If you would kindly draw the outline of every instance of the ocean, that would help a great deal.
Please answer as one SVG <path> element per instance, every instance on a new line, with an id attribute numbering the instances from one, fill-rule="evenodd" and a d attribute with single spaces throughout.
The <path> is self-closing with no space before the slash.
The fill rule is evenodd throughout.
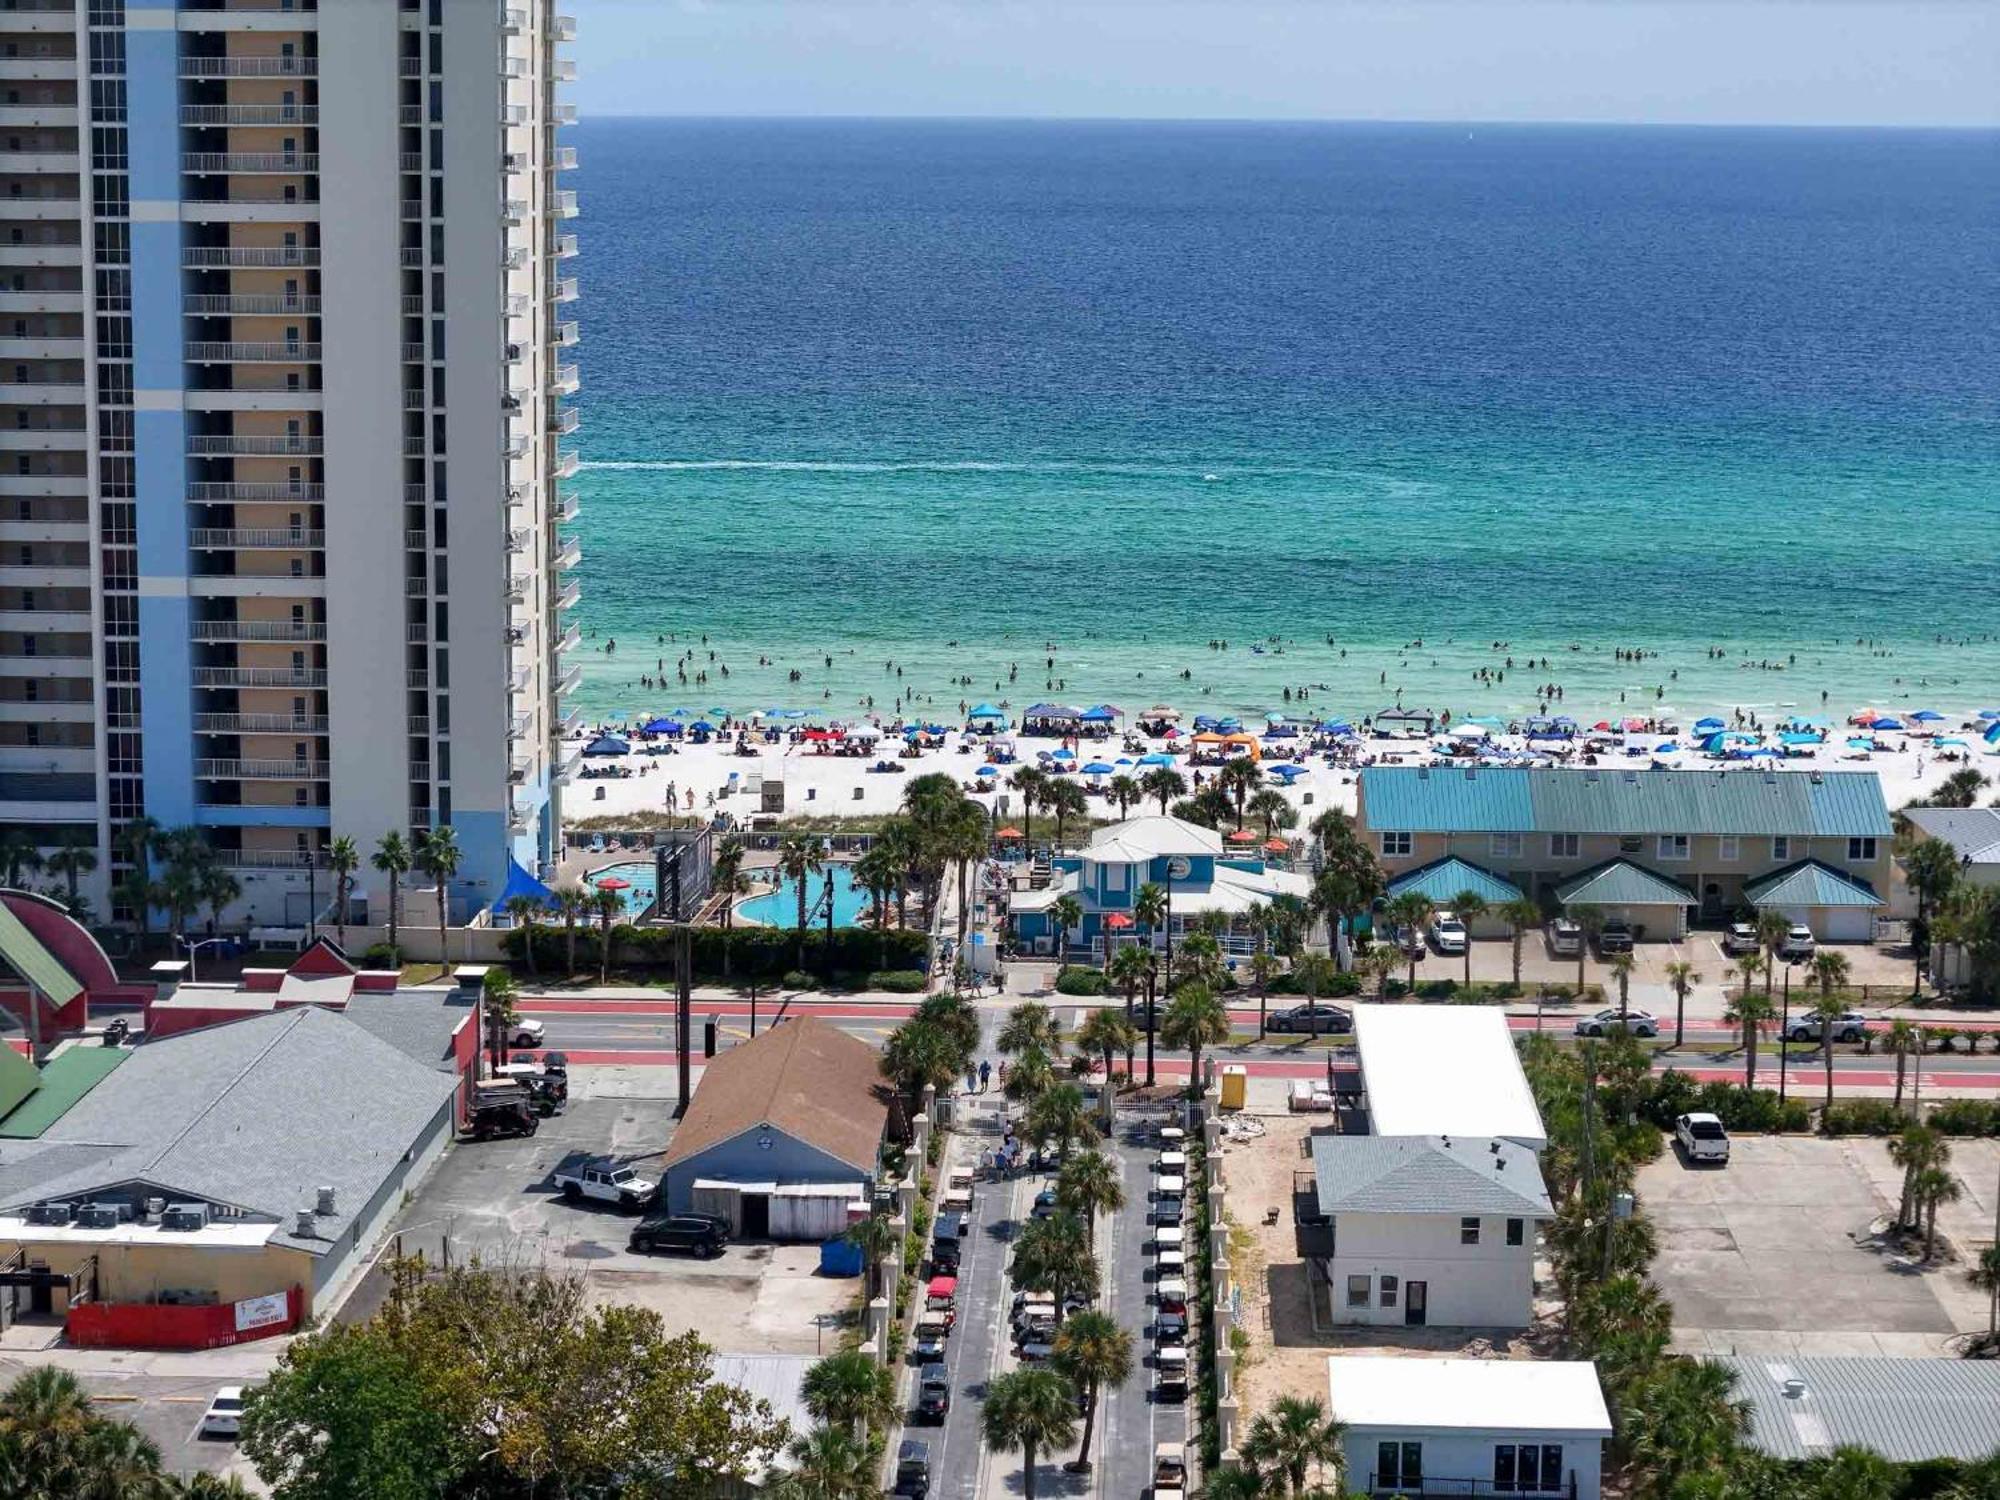
<path id="1" fill-rule="evenodd" d="M 1572 713 L 1982 706 L 2000 699 L 2000 133 L 1375 125 L 602 119 L 580 125 L 581 512 L 585 711 L 795 707 L 892 712 L 899 700 L 943 719 L 982 699 L 1364 714 L 1391 703 L 1512 716 L 1561 694 Z"/>

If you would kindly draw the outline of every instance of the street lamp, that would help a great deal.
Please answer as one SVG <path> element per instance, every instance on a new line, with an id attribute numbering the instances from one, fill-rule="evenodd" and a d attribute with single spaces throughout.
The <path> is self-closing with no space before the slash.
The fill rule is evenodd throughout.
<path id="1" fill-rule="evenodd" d="M 1780 1058 L 1780 1083 L 1779 1098 L 1781 1106 L 1786 1100 L 1789 1034 L 1789 989 L 1792 963 L 1789 959 L 1784 966 L 1783 987 L 1783 996 L 1781 1004 L 1781 1022 L 1779 1038 Z"/>
<path id="2" fill-rule="evenodd" d="M 175 934 L 175 941 L 179 942 L 187 951 L 189 962 L 189 983 L 198 982 L 198 975 L 196 969 L 196 955 L 201 948 L 212 946 L 226 946 L 232 939 L 217 937 L 198 940 L 190 940 L 179 934 Z"/>

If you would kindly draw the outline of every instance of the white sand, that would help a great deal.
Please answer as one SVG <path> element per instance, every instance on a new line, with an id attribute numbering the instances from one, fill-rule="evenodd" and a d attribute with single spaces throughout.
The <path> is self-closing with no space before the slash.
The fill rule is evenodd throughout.
<path id="1" fill-rule="evenodd" d="M 574 779 L 564 792 L 564 816 L 571 820 L 637 811 L 664 812 L 670 784 L 682 815 L 725 811 L 744 821 L 759 810 L 756 798 L 728 790 L 735 775 L 738 787 L 757 778 L 782 778 L 785 787 L 784 816 L 877 815 L 896 811 L 908 782 L 918 774 L 945 770 L 965 785 L 986 760 L 982 742 L 953 731 L 943 750 L 904 760 L 904 774 L 876 774 L 867 768 L 892 754 L 895 741 L 884 739 L 881 753 L 855 757 L 820 753 L 811 745 L 762 746 L 754 757 L 736 755 L 733 743 L 677 744 L 672 755 L 647 755 L 637 739 L 629 756 L 588 758 L 583 767 L 630 766 L 632 778 Z M 1680 755 L 1685 770 L 1759 775 L 1767 765 L 1783 772 L 1866 769 L 1880 776 L 1887 806 L 1899 809 L 1967 763 L 2000 780 L 2000 755 L 1987 753 L 1975 732 L 1940 724 L 1941 732 L 1970 742 L 1969 759 L 1943 760 L 1927 742 L 1911 740 L 1902 748 L 1858 758 L 1845 747 L 1847 732 L 1838 728 L 1810 756 L 1754 763 L 1718 762 L 1691 750 Z M 1286 794 L 1305 822 L 1328 806 L 1356 810 L 1355 771 L 1314 754 Z M 1377 739 L 1364 742 L 1362 754 L 1406 765 L 1467 763 L 1434 756 L 1428 741 Z M 1115 736 L 1079 745 L 1077 765 L 1137 755 Z M 973 794 L 987 807 L 1001 800 L 1006 815 L 1018 823 L 1021 799 L 1002 780 L 991 793 Z M 1056 740 L 1017 738 L 1018 764 L 1034 762 L 1038 751 L 1057 749 Z M 1645 767 L 1649 759 L 1616 752 L 1598 757 L 1599 768 Z M 1091 813 L 1100 818 L 1116 817 L 1116 804 L 1093 795 Z M 1191 784 L 1195 768 L 1207 779 L 1214 767 L 1189 768 L 1181 755 L 1176 766 Z M 1038 840 L 1048 819 L 1038 811 L 1034 823 Z M 1086 786 L 1109 781 L 1109 777 L 1075 777 Z M 1953 713 L 1947 725 L 1958 726 L 1971 715 Z M 1635 736 L 1649 745 L 1664 742 L 1664 736 Z M 1137 779 L 1144 771 L 1136 766 L 1118 768 Z M 1015 767 L 1001 766 L 1003 778 Z M 1156 750 L 1165 742 L 1147 741 Z"/>

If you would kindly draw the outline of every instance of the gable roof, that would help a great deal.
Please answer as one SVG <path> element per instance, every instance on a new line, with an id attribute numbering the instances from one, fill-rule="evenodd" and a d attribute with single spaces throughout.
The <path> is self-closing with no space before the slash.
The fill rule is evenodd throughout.
<path id="1" fill-rule="evenodd" d="M 1370 829 L 1421 832 L 1531 832 L 1628 835 L 1673 834 L 1888 837 L 1892 830 L 1877 776 L 1869 771 L 1694 770 L 1369 767 L 1360 772 L 1360 806 L 1364 822 Z"/>
<path id="2" fill-rule="evenodd" d="M 1405 873 L 1388 883 L 1386 894 L 1391 899 L 1410 892 L 1421 893 L 1438 908 L 1451 907 L 1461 893 L 1469 890 L 1477 894 L 1492 907 L 1522 898 L 1523 893 L 1518 887 L 1496 874 L 1453 855 Z"/>
<path id="3" fill-rule="evenodd" d="M 1097 830 L 1087 844 L 1082 857 L 1096 862 L 1137 863 L 1165 856 L 1217 856 L 1223 852 L 1223 840 L 1218 832 L 1171 816 L 1155 814 L 1130 818 Z"/>
<path id="4" fill-rule="evenodd" d="M 1547 1217 L 1553 1212 L 1534 1152 L 1514 1142 L 1487 1138 L 1455 1138 L 1443 1136 L 1315 1136 L 1312 1147 L 1319 1207 L 1322 1213 L 1386 1213 Z"/>
<path id="5" fill-rule="evenodd" d="M 1623 859 L 1607 862 L 1584 872 L 1557 887 L 1556 897 L 1563 905 L 1622 906 L 1645 905 L 1685 906 L 1696 904 L 1698 897 L 1684 887 L 1639 865 Z"/>
<path id="6" fill-rule="evenodd" d="M 1866 1447 L 1897 1463 L 1947 1457 L 1976 1461 L 2000 1447 L 2000 1363 L 1974 1360 L 1889 1357 L 1815 1357 L 1765 1358 L 1721 1355 L 1717 1360 L 1737 1375 L 1736 1396 L 1751 1403 L 1750 1445 L 1774 1457 L 1796 1460 L 1823 1456 L 1842 1445 Z M 1804 1391 L 1788 1397 L 1784 1385 L 1789 1378 L 1804 1381 Z"/>
<path id="7" fill-rule="evenodd" d="M 1945 808 L 1912 807 L 1904 809 L 1903 816 L 1926 835 L 1939 838 L 1950 844 L 1961 859 L 1972 864 L 2000 864 L 2000 808 L 1949 809 Z"/>
<path id="8" fill-rule="evenodd" d="M 825 1021 L 807 1015 L 775 1026 L 755 1039 L 721 1053 L 708 1064 L 690 1106 L 667 1148 L 663 1164 L 669 1168 L 761 1125 L 767 1125 L 866 1173 L 874 1170 L 887 1119 L 889 1091 L 881 1076 L 879 1051 Z"/>
<path id="9" fill-rule="evenodd" d="M 1744 897 L 1753 907 L 1855 907 L 1878 908 L 1886 905 L 1868 883 L 1815 860 L 1805 860 L 1783 868 L 1744 886 Z"/>

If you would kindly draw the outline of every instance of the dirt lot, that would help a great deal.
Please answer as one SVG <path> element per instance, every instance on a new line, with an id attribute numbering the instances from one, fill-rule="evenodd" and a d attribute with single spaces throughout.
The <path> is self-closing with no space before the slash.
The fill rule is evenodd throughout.
<path id="1" fill-rule="evenodd" d="M 1268 1132 L 1259 1140 L 1226 1143 L 1223 1155 L 1228 1211 L 1233 1222 L 1231 1266 L 1242 1293 L 1242 1325 L 1250 1344 L 1239 1369 L 1240 1419 L 1242 1426 L 1280 1394 L 1324 1393 L 1327 1355 L 1336 1352 L 1426 1356 L 1461 1353 L 1529 1358 L 1538 1354 L 1530 1337 L 1518 1337 L 1502 1348 L 1463 1330 L 1355 1328 L 1315 1332 L 1308 1304 L 1306 1267 L 1296 1254 L 1291 1199 L 1294 1171 L 1310 1169 L 1310 1133 L 1332 1129 L 1324 1116 L 1258 1113 Z M 1262 1222 L 1271 1207 L 1280 1210 L 1275 1226 Z"/>

